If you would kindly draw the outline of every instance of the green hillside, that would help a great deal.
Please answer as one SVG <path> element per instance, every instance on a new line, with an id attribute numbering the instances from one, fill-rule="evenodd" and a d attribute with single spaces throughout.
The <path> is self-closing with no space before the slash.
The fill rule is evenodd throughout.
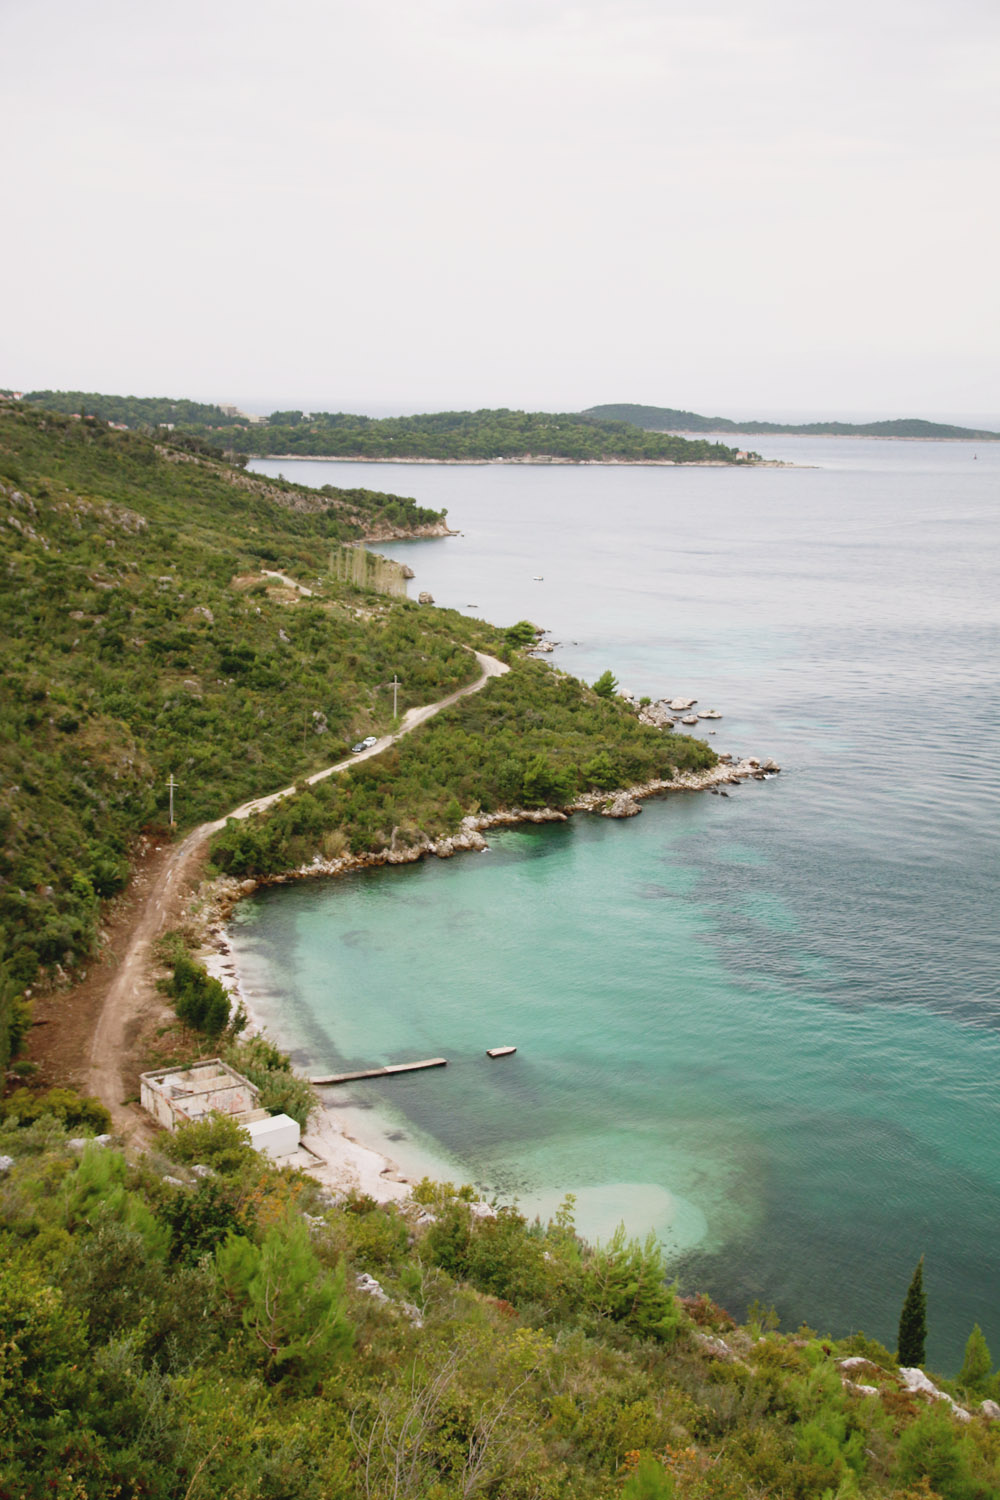
<path id="1" fill-rule="evenodd" d="M 0 518 L 5 540 L 5 586 L 0 595 L 4 671 L 0 723 L 0 942 L 10 983 L 19 988 L 80 964 L 94 948 L 102 902 L 124 887 L 135 837 L 168 822 L 168 776 L 177 780 L 176 815 L 182 829 L 222 815 L 245 799 L 276 789 L 341 758 L 354 741 L 391 725 L 393 676 L 400 678 L 399 711 L 441 698 L 480 675 L 471 646 L 512 655 L 535 638 L 529 625 L 505 635 L 483 622 L 370 591 L 377 580 L 343 544 L 362 536 L 417 535 L 442 519 L 406 499 L 359 490 L 313 490 L 248 474 L 188 435 L 157 439 L 19 405 L 0 406 Z M 447 834 L 472 807 L 563 799 L 587 787 L 609 787 L 715 760 L 707 746 L 642 726 L 622 705 L 532 662 L 520 663 L 508 683 L 492 685 L 477 708 L 460 705 L 398 749 L 252 823 L 217 856 L 228 869 L 273 873 L 333 844 L 380 850 L 399 828 Z M 0 999 L 0 1060 L 9 1017 L 10 1002 Z"/>
<path id="2" fill-rule="evenodd" d="M 583 417 L 615 424 L 630 423 L 650 432 L 680 432 L 725 433 L 756 435 L 772 433 L 829 436 L 861 436 L 920 439 L 973 439 L 987 441 L 1000 439 L 1000 432 L 930 422 L 917 418 L 895 419 L 867 423 L 817 422 L 801 424 L 784 424 L 754 420 L 736 420 L 719 417 L 708 417 L 683 410 L 627 403 L 593 406 L 582 413 Z"/>
<path id="3" fill-rule="evenodd" d="M 861 1334 L 837 1342 L 806 1328 L 783 1336 L 770 1309 L 754 1306 L 743 1329 L 705 1297 L 682 1298 L 666 1282 L 659 1246 L 617 1236 L 597 1248 L 574 1234 L 572 1198 L 548 1225 L 526 1223 L 516 1209 L 474 1214 L 471 1190 L 422 1183 L 411 1205 L 381 1208 L 361 1193 L 333 1198 L 306 1177 L 267 1166 L 228 1119 L 185 1127 L 131 1164 L 114 1148 L 68 1148 L 65 1130 L 50 1116 L 37 1125 L 0 1127 L 0 1496 L 27 1500 L 470 1500 L 868 1500 L 992 1500 L 1000 1491 L 999 1430 L 978 1404 L 998 1388 L 981 1335 L 949 1390 L 975 1415 L 961 1422 L 943 1400 L 908 1393 L 891 1352 Z"/>
<path id="4" fill-rule="evenodd" d="M 179 400 L 110 396 L 93 393 L 44 391 L 27 393 L 22 400 L 68 413 L 86 412 L 136 429 L 171 422 L 213 442 L 223 442 L 229 451 L 248 456 L 283 455 L 372 459 L 416 459 L 440 461 L 482 461 L 547 457 L 570 461 L 667 461 L 679 463 L 736 462 L 736 451 L 719 444 L 644 433 L 629 420 L 598 423 L 581 414 L 526 413 L 507 409 L 433 413 L 409 417 L 378 419 L 343 413 L 275 411 L 264 425 L 251 425 L 239 417 L 224 415 L 220 408 Z"/>
<path id="5" fill-rule="evenodd" d="M 182 826 L 221 814 L 242 799 L 330 761 L 357 736 L 388 724 L 392 702 L 384 684 L 397 672 L 403 683 L 399 710 L 431 699 L 477 676 L 476 663 L 462 642 L 495 643 L 496 633 L 470 620 L 363 593 L 328 576 L 347 542 L 368 534 L 411 534 L 441 519 L 406 499 L 360 491 L 311 491 L 249 475 L 183 443 L 112 431 L 100 422 L 0 407 L 0 520 L 5 538 L 0 614 L 4 645 L 0 753 L 0 816 L 4 833 L 0 918 L 11 974 L 21 983 L 32 982 L 36 967 L 79 963 L 93 944 L 100 901 L 122 887 L 131 841 L 143 827 L 167 822 L 167 774 L 179 780 L 178 813 Z M 261 571 L 284 572 L 312 587 L 313 597 L 301 596 Z"/>

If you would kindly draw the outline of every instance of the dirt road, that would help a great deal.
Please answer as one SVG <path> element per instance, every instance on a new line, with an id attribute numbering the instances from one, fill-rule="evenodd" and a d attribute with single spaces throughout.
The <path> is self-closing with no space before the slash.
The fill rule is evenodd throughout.
<path id="1" fill-rule="evenodd" d="M 111 1111 L 115 1130 L 133 1136 L 146 1134 L 140 1110 L 124 1101 L 137 1092 L 137 1077 L 155 1030 L 170 1015 L 152 977 L 151 949 L 160 935 L 178 924 L 200 879 L 209 840 L 228 820 L 224 818 L 197 827 L 176 846 L 152 847 L 110 922 L 110 950 L 78 989 L 80 995 L 56 996 L 43 1021 L 46 1033 L 32 1049 L 48 1055 L 50 1075 L 61 1060 L 64 1070 L 58 1082 L 73 1081 L 83 1093 L 96 1095 Z M 408 710 L 397 733 L 381 737 L 373 746 L 307 778 L 311 785 L 381 752 L 446 707 L 483 688 L 491 677 L 501 676 L 510 669 L 497 659 L 476 651 L 482 674 L 475 682 L 432 704 Z M 293 785 L 236 807 L 227 818 L 245 818 L 293 793 Z"/>

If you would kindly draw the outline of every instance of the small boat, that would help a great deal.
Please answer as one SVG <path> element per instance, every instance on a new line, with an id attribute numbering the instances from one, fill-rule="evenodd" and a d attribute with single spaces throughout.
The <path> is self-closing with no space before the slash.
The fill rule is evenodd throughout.
<path id="1" fill-rule="evenodd" d="M 486 1055 L 492 1059 L 511 1055 L 517 1052 L 517 1048 L 513 1046 L 506 1046 L 487 1049 Z"/>

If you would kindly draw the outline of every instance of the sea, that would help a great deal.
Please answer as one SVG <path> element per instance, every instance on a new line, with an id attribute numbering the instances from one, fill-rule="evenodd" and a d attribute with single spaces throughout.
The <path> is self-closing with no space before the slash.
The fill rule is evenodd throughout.
<path id="1" fill-rule="evenodd" d="M 782 774 L 719 794 L 667 794 L 624 823 L 581 814 L 564 824 L 492 832 L 488 852 L 270 889 L 239 905 L 230 931 L 242 981 L 270 1032 L 312 1073 L 443 1055 L 448 1067 L 329 1091 L 325 1099 L 351 1135 L 386 1152 L 407 1175 L 447 1178 L 546 1218 L 572 1193 L 577 1227 L 590 1238 L 656 1234 L 681 1291 L 704 1291 L 741 1318 L 752 1301 L 774 1308 L 782 1324 L 840 1336 L 860 1329 L 894 1347 L 900 1306 L 916 1261 L 925 1256 L 930 1363 L 954 1371 L 974 1322 L 1000 1357 L 1000 861 L 998 857 L 1000 444 L 777 437 L 752 441 L 783 468 L 256 463 L 254 469 L 312 484 L 391 490 L 447 512 L 456 537 L 382 545 L 416 572 L 410 592 L 505 625 L 527 617 L 550 632 L 553 667 L 591 681 L 610 667 L 623 689 L 653 697 L 686 696 L 724 716 L 699 727 L 716 749 L 777 760 Z M 484 1052 L 502 1045 L 518 1051 L 494 1062 Z"/>

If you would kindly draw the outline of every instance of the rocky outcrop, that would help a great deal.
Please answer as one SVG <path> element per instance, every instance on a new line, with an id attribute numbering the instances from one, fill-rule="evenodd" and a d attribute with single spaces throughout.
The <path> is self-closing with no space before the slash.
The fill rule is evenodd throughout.
<path id="1" fill-rule="evenodd" d="M 635 816 L 643 810 L 628 792 L 619 792 L 601 811 L 601 816 L 612 818 L 626 818 Z"/>
<path id="2" fill-rule="evenodd" d="M 425 605 L 434 604 L 434 599 L 432 594 L 427 591 L 421 591 L 418 595 L 418 604 Z"/>
<path id="3" fill-rule="evenodd" d="M 934 1400 L 944 1401 L 950 1406 L 953 1415 L 961 1421 L 966 1422 L 971 1420 L 970 1413 L 945 1392 L 936 1387 L 923 1371 L 916 1367 L 900 1367 L 899 1375 L 905 1389 L 909 1392 L 923 1394 Z"/>

